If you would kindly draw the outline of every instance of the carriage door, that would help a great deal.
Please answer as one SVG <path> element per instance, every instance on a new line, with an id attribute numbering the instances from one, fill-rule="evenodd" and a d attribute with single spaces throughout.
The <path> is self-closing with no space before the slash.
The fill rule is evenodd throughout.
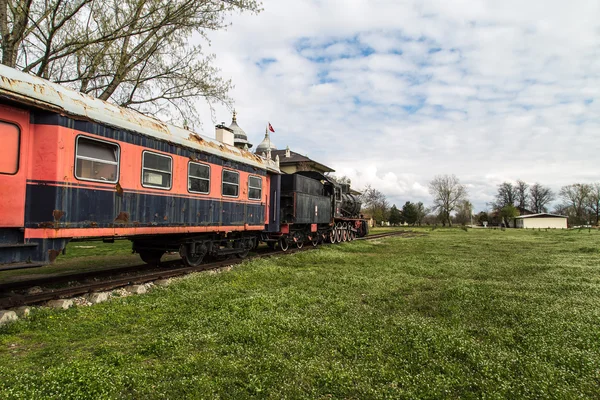
<path id="1" fill-rule="evenodd" d="M 24 227 L 24 221 L 27 166 L 26 162 L 27 156 L 26 147 L 29 124 L 29 112 L 0 105 L 0 227 Z"/>

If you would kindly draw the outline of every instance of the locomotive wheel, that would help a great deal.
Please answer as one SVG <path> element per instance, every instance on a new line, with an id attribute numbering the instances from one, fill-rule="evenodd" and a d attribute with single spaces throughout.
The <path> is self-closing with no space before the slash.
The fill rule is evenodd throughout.
<path id="1" fill-rule="evenodd" d="M 293 236 L 293 239 L 295 243 L 297 248 L 300 249 L 303 247 L 304 243 L 304 235 L 300 232 L 295 232 Z"/>
<path id="2" fill-rule="evenodd" d="M 345 221 L 342 226 L 342 237 L 344 242 L 348 241 L 350 240 L 348 234 L 348 225 Z"/>
<path id="3" fill-rule="evenodd" d="M 329 233 L 327 238 L 329 242 L 329 243 L 333 244 L 336 243 L 336 231 L 334 227 Z"/>
<path id="4" fill-rule="evenodd" d="M 281 237 L 278 242 L 278 248 L 282 251 L 284 252 L 288 250 L 289 246 L 289 244 L 286 237 Z"/>
<path id="5" fill-rule="evenodd" d="M 155 265 L 159 265 L 161 257 L 162 257 L 163 253 L 162 251 L 154 250 L 144 250 L 140 252 L 139 253 L 140 257 L 142 261 L 148 264 Z"/>
<path id="6" fill-rule="evenodd" d="M 311 238 L 311 243 L 313 247 L 315 247 L 317 246 L 319 242 L 319 238 L 318 234 L 315 233 Z"/>
<path id="7" fill-rule="evenodd" d="M 339 221 L 336 225 L 336 242 L 338 243 L 342 242 L 343 238 L 342 227 L 342 223 L 340 222 Z"/>

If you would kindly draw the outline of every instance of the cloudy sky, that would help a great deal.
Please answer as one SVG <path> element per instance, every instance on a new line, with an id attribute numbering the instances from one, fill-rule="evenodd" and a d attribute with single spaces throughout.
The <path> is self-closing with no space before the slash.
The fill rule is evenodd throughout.
<path id="1" fill-rule="evenodd" d="M 408 200 L 432 204 L 426 185 L 437 174 L 455 174 L 467 187 L 476 211 L 482 210 L 493 197 L 499 182 L 521 180 L 545 184 L 557 191 L 563 184 L 600 181 L 600 168 L 597 161 L 600 151 L 600 2 L 587 0 L 504 0 L 500 1 L 454 0 L 395 1 L 381 0 L 278 0 L 265 0 L 261 15 L 232 15 L 230 29 L 211 34 L 212 46 L 224 78 L 231 78 L 236 86 L 233 92 L 239 123 L 255 146 L 262 140 L 267 120 L 277 129 L 272 139 L 278 148 L 288 147 L 334 168 L 338 175 L 347 175 L 358 189 L 369 183 L 399 206 Z M 225 108 L 217 107 L 216 120 L 230 122 L 231 116 Z M 205 134 L 213 135 L 210 113 L 206 112 Z"/>

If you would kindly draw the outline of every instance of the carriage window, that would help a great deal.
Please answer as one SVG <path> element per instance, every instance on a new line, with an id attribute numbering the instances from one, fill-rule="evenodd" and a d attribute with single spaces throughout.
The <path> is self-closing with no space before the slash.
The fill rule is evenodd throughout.
<path id="1" fill-rule="evenodd" d="M 253 176 L 249 176 L 248 184 L 249 186 L 249 193 L 248 195 L 249 199 L 254 200 L 259 200 L 261 199 L 262 189 L 262 179 L 258 177 Z"/>
<path id="2" fill-rule="evenodd" d="M 223 170 L 222 181 L 222 192 L 223 196 L 238 197 L 239 191 L 239 173 L 233 171 Z"/>
<path id="3" fill-rule="evenodd" d="M 163 189 L 171 189 L 172 173 L 172 159 L 171 157 L 144 151 L 142 158 L 142 186 Z"/>
<path id="4" fill-rule="evenodd" d="M 111 143 L 85 137 L 79 136 L 76 141 L 76 158 L 75 175 L 77 179 L 96 181 L 107 183 L 114 183 L 118 181 L 118 176 L 120 149 L 118 145 Z"/>
<path id="5" fill-rule="evenodd" d="M 335 188 L 335 200 L 337 201 L 341 201 L 341 189 L 339 188 Z"/>
<path id="6" fill-rule="evenodd" d="M 197 193 L 208 194 L 210 186 L 210 167 L 207 165 L 199 164 L 194 162 L 190 162 L 188 169 L 188 189 L 190 192 Z"/>
<path id="7" fill-rule="evenodd" d="M 19 154 L 19 146 L 20 132 L 18 126 L 8 123 L 0 122 L 0 140 L 2 144 L 0 148 L 0 174 L 16 174 L 18 170 Z"/>

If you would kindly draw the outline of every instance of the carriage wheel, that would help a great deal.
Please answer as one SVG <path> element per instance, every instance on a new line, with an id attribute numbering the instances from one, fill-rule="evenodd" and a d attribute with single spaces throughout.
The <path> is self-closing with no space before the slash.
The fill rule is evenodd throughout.
<path id="1" fill-rule="evenodd" d="M 164 253 L 163 251 L 155 250 L 144 250 L 139 252 L 140 257 L 142 261 L 148 264 L 154 265 L 158 265 L 160 264 L 160 260 L 162 256 Z"/>
<path id="2" fill-rule="evenodd" d="M 254 248 L 254 245 L 253 240 L 255 239 L 246 239 L 248 240 L 243 240 L 241 241 L 241 245 L 245 249 L 241 252 L 235 255 L 239 258 L 245 258 L 248 254 L 250 250 L 250 249 Z"/>
<path id="3" fill-rule="evenodd" d="M 191 253 L 191 244 L 182 244 L 179 251 L 183 261 L 185 265 L 191 267 L 195 267 L 199 266 L 202 262 L 206 252 Z"/>

